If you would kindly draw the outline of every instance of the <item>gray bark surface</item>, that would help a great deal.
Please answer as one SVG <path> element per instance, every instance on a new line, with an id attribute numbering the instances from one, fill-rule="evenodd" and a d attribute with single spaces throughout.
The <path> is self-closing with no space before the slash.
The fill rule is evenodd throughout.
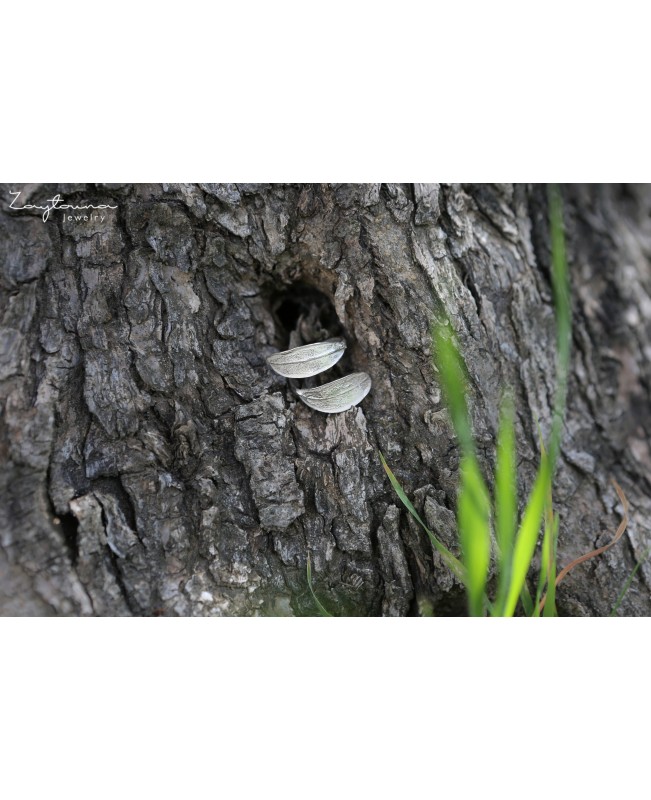
<path id="1" fill-rule="evenodd" d="M 515 389 L 522 500 L 539 463 L 536 420 L 548 431 L 554 387 L 554 321 L 550 287 L 546 195 L 544 186 L 412 185 L 167 185 L 5 186 L 3 191 L 25 189 L 20 202 L 37 204 L 59 192 L 68 203 L 112 204 L 103 221 L 70 221 L 57 211 L 44 223 L 38 212 L 10 211 L 6 201 L 0 215 L 0 613 L 6 615 L 236 615 L 317 613 L 305 579 L 309 553 L 317 596 L 336 615 L 464 614 L 464 592 L 394 495 L 378 459 L 380 449 L 431 528 L 454 550 L 458 452 L 431 361 L 429 327 L 434 314 L 444 308 L 457 330 L 472 380 L 472 415 L 483 467 L 491 484 L 499 400 L 506 385 Z M 629 573 L 651 543 L 651 191 L 645 187 L 566 187 L 564 191 L 573 305 L 572 375 L 555 498 L 560 515 L 560 565 L 610 539 L 622 516 L 611 478 L 619 481 L 631 502 L 631 523 L 622 541 L 602 557 L 578 567 L 559 588 L 559 612 L 572 615 L 608 615 Z M 361 406 L 339 415 L 324 415 L 298 402 L 287 380 L 271 372 L 263 359 L 278 349 L 339 335 L 349 343 L 345 356 L 322 380 L 368 371 L 374 385 Z M 651 566 L 642 566 L 618 613 L 645 616 L 651 612 Z"/>

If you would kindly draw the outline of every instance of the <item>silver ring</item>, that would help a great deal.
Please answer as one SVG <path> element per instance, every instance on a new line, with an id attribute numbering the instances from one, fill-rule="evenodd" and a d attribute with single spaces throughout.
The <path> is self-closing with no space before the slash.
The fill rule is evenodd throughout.
<path id="1" fill-rule="evenodd" d="M 347 344 L 343 338 L 334 338 L 323 342 L 305 345 L 271 355 L 266 359 L 268 364 L 276 373 L 291 379 L 311 377 L 329 369 L 341 359 Z M 357 372 L 318 387 L 307 389 L 295 389 L 296 394 L 307 406 L 325 413 L 339 413 L 354 407 L 369 393 L 371 386 L 371 378 L 367 373 Z"/>

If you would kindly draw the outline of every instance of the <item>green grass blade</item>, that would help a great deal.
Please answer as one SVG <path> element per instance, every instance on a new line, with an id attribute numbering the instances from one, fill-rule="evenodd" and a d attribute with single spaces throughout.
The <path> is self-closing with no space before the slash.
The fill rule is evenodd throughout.
<path id="1" fill-rule="evenodd" d="M 540 606 L 545 588 L 549 586 L 551 581 L 555 581 L 555 564 L 554 555 L 555 543 L 558 527 L 555 523 L 553 508 L 551 476 L 550 471 L 545 500 L 545 504 L 543 516 L 544 520 L 544 531 L 541 552 L 541 566 L 537 588 L 533 616 L 540 617 Z M 547 453 L 540 433 L 541 440 L 540 444 L 543 457 L 546 457 Z"/>
<path id="2" fill-rule="evenodd" d="M 463 555 L 463 563 L 465 568 L 469 610 L 470 616 L 483 616 L 485 608 L 485 590 L 490 557 L 490 504 L 489 495 L 475 456 L 463 456 L 460 469 L 461 481 L 458 502 L 457 515 L 459 536 Z"/>
<path id="3" fill-rule="evenodd" d="M 550 564 L 548 572 L 546 601 L 544 606 L 543 613 L 543 617 L 556 617 L 557 613 L 555 601 L 556 579 L 556 575 L 557 565 L 556 561 L 559 524 L 559 517 L 557 513 L 553 515 L 552 529 L 550 541 Z"/>
<path id="4" fill-rule="evenodd" d="M 535 550 L 541 523 L 546 507 L 551 511 L 551 484 L 559 452 L 566 406 L 571 340 L 571 307 L 561 194 L 558 186 L 550 186 L 548 192 L 551 247 L 551 267 L 557 335 L 557 368 L 552 427 L 548 452 L 543 451 L 540 467 L 524 513 L 515 544 L 511 578 L 504 610 L 505 615 L 510 616 L 514 613 L 518 598 L 523 592 L 527 575 Z M 558 533 L 557 521 L 550 524 L 548 517 L 543 545 L 542 569 L 535 604 L 530 610 L 533 616 L 539 614 L 540 597 L 543 586 L 547 583 L 549 607 L 546 614 L 555 614 L 556 544 Z"/>
<path id="5" fill-rule="evenodd" d="M 313 588 L 312 581 L 311 564 L 311 560 L 308 553 L 307 566 L 307 580 L 310 591 L 316 605 L 318 611 L 321 616 L 328 617 L 334 617 L 322 604 L 316 595 Z"/>
<path id="6" fill-rule="evenodd" d="M 635 565 L 618 596 L 615 604 L 609 616 L 615 617 L 624 598 L 627 593 L 628 592 L 637 573 L 643 564 L 647 559 L 651 553 L 651 548 L 648 548 L 640 559 Z"/>
<path id="7" fill-rule="evenodd" d="M 528 585 L 525 580 L 520 595 L 520 601 L 521 601 L 525 616 L 530 617 L 534 616 L 534 605 Z"/>
<path id="8" fill-rule="evenodd" d="M 394 490 L 403 504 L 412 516 L 427 533 L 434 547 L 441 555 L 448 566 L 459 579 L 465 583 L 465 571 L 460 561 L 453 555 L 424 523 L 405 493 L 397 479 L 389 467 L 382 453 L 379 453 L 382 464 Z"/>
<path id="9" fill-rule="evenodd" d="M 499 571 L 498 588 L 494 611 L 497 616 L 502 615 L 511 573 L 514 540 L 517 523 L 517 473 L 514 426 L 514 410 L 512 398 L 507 396 L 502 404 L 498 436 L 495 477 L 496 537 L 499 550 L 497 558 Z"/>
<path id="10" fill-rule="evenodd" d="M 516 539 L 513 556 L 512 573 L 503 615 L 508 616 L 513 615 L 533 557 L 537 542 L 544 510 L 550 475 L 550 465 L 549 458 L 543 454 L 536 479 L 525 509 Z"/>
<path id="11" fill-rule="evenodd" d="M 536 617 L 540 617 L 540 605 L 544 590 L 548 583 L 551 563 L 550 553 L 551 531 L 545 522 L 541 551 L 541 566 L 537 586 L 532 616 Z"/>
<path id="12" fill-rule="evenodd" d="M 446 403 L 451 416 L 454 429 L 463 453 L 468 454 L 474 453 L 474 445 L 466 398 L 468 397 L 468 384 L 466 367 L 457 345 L 455 337 L 452 331 L 446 324 L 434 323 L 432 331 L 434 358 Z"/>

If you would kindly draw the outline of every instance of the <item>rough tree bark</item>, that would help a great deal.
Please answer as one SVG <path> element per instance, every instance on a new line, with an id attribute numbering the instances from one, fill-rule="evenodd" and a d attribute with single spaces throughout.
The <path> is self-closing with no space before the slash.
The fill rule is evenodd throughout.
<path id="1" fill-rule="evenodd" d="M 344 615 L 464 614 L 464 593 L 397 501 L 377 459 L 380 448 L 425 518 L 451 548 L 456 549 L 454 514 L 458 453 L 430 359 L 429 325 L 435 310 L 446 309 L 457 330 L 473 382 L 472 416 L 490 482 L 499 399 L 506 384 L 516 390 L 521 494 L 529 487 L 538 461 L 536 418 L 548 429 L 554 384 L 554 329 L 550 287 L 545 188 L 540 186 L 414 185 L 202 185 L 6 186 L 0 219 L 1 277 L 0 304 L 0 611 L 6 615 L 231 615 L 316 613 L 306 582 L 306 558 L 311 554 L 315 587 L 324 605 Z M 651 542 L 651 405 L 651 190 L 639 187 L 565 187 L 564 191 L 574 318 L 569 408 L 554 495 L 560 514 L 560 564 L 606 541 L 622 517 L 610 478 L 620 481 L 632 505 L 632 519 L 624 539 L 604 556 L 577 569 L 558 589 L 560 614 L 607 615 L 629 572 Z M 323 415 L 296 401 L 286 381 L 268 370 L 263 358 L 277 349 L 334 335 L 346 336 L 348 350 L 327 381 L 357 369 L 371 373 L 374 387 L 360 407 L 339 415 Z M 23 190 L 18 205 L 37 204 L 59 193 L 68 204 L 115 204 L 98 219 L 76 221 L 58 210 L 44 223 L 39 212 L 9 210 L 10 190 Z M 643 566 L 618 613 L 646 616 L 651 610 L 651 567 Z"/>

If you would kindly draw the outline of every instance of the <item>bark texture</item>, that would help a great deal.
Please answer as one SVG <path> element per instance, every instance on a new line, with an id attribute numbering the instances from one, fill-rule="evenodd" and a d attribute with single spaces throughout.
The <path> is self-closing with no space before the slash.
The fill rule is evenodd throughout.
<path id="1" fill-rule="evenodd" d="M 464 614 L 464 593 L 396 499 L 382 471 L 377 452 L 381 449 L 418 509 L 454 550 L 458 452 L 431 363 L 429 328 L 433 314 L 445 309 L 457 330 L 473 382 L 472 416 L 486 474 L 491 481 L 499 399 L 507 384 L 516 391 L 521 495 L 530 487 L 538 460 L 536 419 L 548 430 L 554 385 L 554 321 L 550 287 L 546 193 L 540 186 L 419 185 L 6 185 L 0 220 L 0 612 L 6 615 L 232 615 L 316 613 L 306 582 L 306 561 L 310 553 L 315 588 L 323 604 L 342 615 Z M 564 192 L 574 314 L 572 374 L 555 498 L 560 514 L 560 565 L 608 540 L 622 515 L 610 478 L 618 479 L 631 501 L 632 521 L 622 542 L 602 557 L 576 569 L 559 588 L 559 611 L 571 615 L 607 615 L 631 569 L 651 543 L 651 191 L 645 187 L 565 187 Z M 297 401 L 287 380 L 270 371 L 263 358 L 276 350 L 336 335 L 345 336 L 349 349 L 324 381 L 361 369 L 372 375 L 373 388 L 360 407 L 338 415 L 322 415 Z M 98 219 L 76 221 L 58 210 L 44 223 L 39 212 L 11 211 L 9 190 L 22 191 L 19 205 L 40 203 L 58 193 L 70 204 L 115 204 Z M 643 616 L 651 612 L 651 567 L 646 563 L 639 572 L 618 613 Z"/>

